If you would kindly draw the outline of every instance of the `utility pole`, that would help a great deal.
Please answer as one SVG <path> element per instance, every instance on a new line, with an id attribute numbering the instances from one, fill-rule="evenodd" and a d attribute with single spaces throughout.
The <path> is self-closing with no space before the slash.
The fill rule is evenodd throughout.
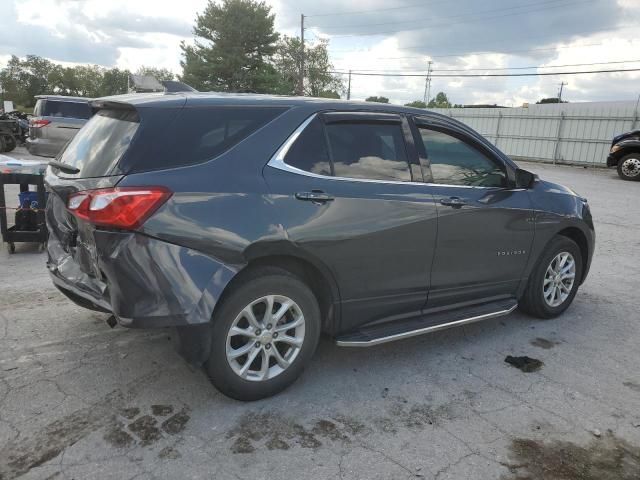
<path id="1" fill-rule="evenodd" d="M 351 92 L 351 76 L 352 71 L 350 69 L 349 71 L 348 82 L 347 99 L 348 100 L 350 100 Z"/>
<path id="2" fill-rule="evenodd" d="M 304 83 L 305 61 L 305 56 L 304 23 L 305 16 L 301 13 L 300 22 L 300 36 L 301 42 L 300 63 L 300 67 L 298 85 L 298 95 L 303 97 L 304 93 Z"/>
<path id="3" fill-rule="evenodd" d="M 423 102 L 428 105 L 430 94 L 431 73 L 432 61 L 428 61 L 428 65 L 427 76 L 425 82 L 425 89 L 423 98 Z"/>
<path id="4" fill-rule="evenodd" d="M 560 85 L 560 87 L 558 97 L 558 103 L 560 103 L 562 102 L 562 98 L 563 86 L 567 85 L 569 84 L 563 81 L 562 81 Z"/>

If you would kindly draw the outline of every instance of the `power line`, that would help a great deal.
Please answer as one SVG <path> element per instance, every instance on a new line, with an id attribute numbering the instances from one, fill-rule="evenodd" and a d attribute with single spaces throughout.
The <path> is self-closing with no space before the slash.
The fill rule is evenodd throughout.
<path id="1" fill-rule="evenodd" d="M 552 34 L 563 34 L 572 37 L 584 35 L 590 35 L 608 33 L 616 33 L 627 30 L 633 29 L 634 33 L 638 29 L 637 25 L 632 25 L 622 26 L 618 25 L 618 26 L 600 31 L 586 30 L 568 33 L 569 32 L 548 32 L 543 35 L 531 36 L 527 36 L 527 40 L 547 40 Z M 341 52 L 347 53 L 350 52 L 364 53 L 363 51 L 356 48 L 335 48 L 329 47 L 330 53 Z M 426 44 L 422 43 L 397 48 L 397 50 L 424 50 Z M 420 58 L 419 57 L 412 57 L 377 57 L 384 59 Z M 505 42 L 493 42 L 494 45 L 503 46 Z M 565 47 L 557 47 L 560 48 L 572 48 L 567 46 Z M 594 45 L 601 45 L 601 43 L 591 44 Z M 548 44 L 548 41 L 543 42 Z M 490 52 L 495 54 L 495 51 Z M 486 46 L 480 48 L 487 48 Z M 549 50 L 545 48 L 544 50 Z"/>
<path id="2" fill-rule="evenodd" d="M 414 8 L 422 6 L 422 7 L 427 6 L 432 4 L 443 3 L 448 3 L 449 0 L 440 0 L 442 1 L 435 2 L 428 4 L 424 2 L 408 5 L 403 6 L 372 9 L 354 11 L 350 11 L 334 13 L 330 13 L 310 15 L 306 15 L 306 17 L 318 17 L 337 16 L 366 13 L 381 11 L 389 11 L 403 9 Z"/>
<path id="3" fill-rule="evenodd" d="M 483 71 L 498 71 L 521 70 L 536 69 L 557 68 L 561 68 L 583 66 L 605 65 L 612 64 L 635 63 L 640 62 L 640 60 L 625 60 L 623 61 L 597 62 L 591 63 L 582 63 L 558 65 L 538 66 L 516 67 L 502 67 L 498 68 L 490 67 L 485 68 L 481 67 L 470 68 L 468 69 L 433 69 L 432 72 L 460 72 Z M 389 72 L 389 70 L 369 69 L 359 69 L 360 72 Z M 390 70 L 394 72 L 398 70 Z"/>
<path id="4" fill-rule="evenodd" d="M 625 60 L 623 61 L 609 61 L 605 62 L 583 63 L 571 64 L 538 66 L 516 67 L 486 68 L 478 67 L 467 69 L 438 69 L 433 71 L 441 72 L 445 71 L 452 72 L 481 71 L 489 71 L 512 70 L 542 69 L 550 68 L 573 67 L 582 66 L 605 65 L 611 64 L 634 63 L 640 62 L 640 60 Z"/>
<path id="5" fill-rule="evenodd" d="M 431 74 L 430 77 L 444 77 L 449 78 L 472 77 L 517 77 L 540 76 L 563 75 L 597 74 L 604 73 L 636 72 L 640 70 L 640 68 L 635 68 L 633 69 L 597 70 L 587 71 L 553 72 L 519 73 L 495 74 Z M 400 77 L 425 77 L 425 74 L 411 73 L 373 73 L 352 71 L 350 75 L 367 76 Z M 348 74 L 348 72 L 340 71 L 331 71 L 328 73 L 337 74 Z"/>
<path id="6" fill-rule="evenodd" d="M 472 55 L 493 54 L 529 53 L 543 51 L 554 51 L 557 49 L 566 49 L 599 46 L 604 45 L 601 43 L 590 43 L 592 44 L 572 45 L 562 45 L 554 47 L 523 50 L 481 51 L 475 51 L 461 52 L 453 54 L 439 55 L 430 55 L 399 57 L 371 57 L 371 58 L 380 60 L 403 59 L 424 59 L 425 57 L 436 58 L 449 58 L 467 56 Z M 338 58 L 334 60 L 342 60 L 345 58 Z M 413 47 L 404 47 L 408 49 Z M 425 48 L 424 44 L 421 48 Z M 359 53 L 356 49 L 355 53 Z"/>
<path id="7" fill-rule="evenodd" d="M 549 6 L 542 8 L 533 9 L 525 11 L 508 13 L 501 15 L 496 15 L 483 18 L 475 18 L 453 22 L 449 22 L 429 25 L 411 28 L 378 31 L 370 33 L 365 32 L 353 33 L 349 34 L 329 35 L 332 38 L 339 38 L 365 36 L 377 36 L 392 33 L 398 33 L 442 27 L 449 27 L 453 25 L 468 23 L 473 23 L 479 21 L 485 21 L 525 14 L 534 13 L 538 11 L 545 11 L 561 7 L 565 7 L 588 2 L 593 0 L 576 0 L 572 2 L 554 6 Z"/>
<path id="8" fill-rule="evenodd" d="M 499 12 L 533 7 L 537 5 L 562 2 L 567 1 L 568 0 L 544 0 L 535 2 L 507 7 L 496 8 L 487 10 L 482 10 L 474 12 L 468 12 L 461 14 L 447 16 L 447 20 L 464 17 L 474 16 L 482 14 Z M 329 26 L 321 25 L 310 25 L 312 26 L 319 27 L 323 29 L 339 29 L 352 28 L 367 27 L 391 25 L 408 24 L 423 22 L 429 19 L 415 19 L 413 20 L 396 21 L 377 23 L 365 23 Z M 592 0 L 583 0 L 587 2 Z M 439 4 L 444 2 L 435 2 Z"/>

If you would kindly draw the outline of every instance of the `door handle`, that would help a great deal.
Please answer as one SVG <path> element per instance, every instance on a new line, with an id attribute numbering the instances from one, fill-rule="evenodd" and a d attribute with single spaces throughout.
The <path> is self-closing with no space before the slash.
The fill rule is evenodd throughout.
<path id="1" fill-rule="evenodd" d="M 448 198 L 444 198 L 440 200 L 440 204 L 444 206 L 450 206 L 454 208 L 460 208 L 465 205 L 466 205 L 466 202 L 462 199 L 458 197 L 450 197 Z"/>
<path id="2" fill-rule="evenodd" d="M 299 192 L 295 194 L 296 199 L 304 201 L 309 201 L 322 204 L 334 200 L 334 197 L 324 192 L 320 191 L 314 191 L 308 192 Z"/>

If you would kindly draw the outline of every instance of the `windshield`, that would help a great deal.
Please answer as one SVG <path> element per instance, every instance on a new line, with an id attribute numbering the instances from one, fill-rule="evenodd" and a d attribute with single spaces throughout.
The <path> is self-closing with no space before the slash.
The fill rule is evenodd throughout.
<path id="1" fill-rule="evenodd" d="M 137 113 L 132 110 L 101 110 L 89 120 L 73 139 L 62 153 L 59 161 L 80 170 L 74 177 L 85 178 L 107 176 L 111 174 L 122 156 L 129 146 L 139 126 L 139 119 Z"/>

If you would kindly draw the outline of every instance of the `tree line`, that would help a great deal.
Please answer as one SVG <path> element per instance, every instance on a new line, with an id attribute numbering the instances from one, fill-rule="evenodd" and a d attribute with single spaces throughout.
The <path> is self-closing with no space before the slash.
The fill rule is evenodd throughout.
<path id="1" fill-rule="evenodd" d="M 36 95 L 49 94 L 86 97 L 97 97 L 127 93 L 129 70 L 116 68 L 106 68 L 96 65 L 63 66 L 36 55 L 28 55 L 23 59 L 12 55 L 5 68 L 0 70 L 0 81 L 3 99 L 12 100 L 14 104 L 24 107 L 34 107 Z M 140 75 L 152 75 L 161 80 L 171 80 L 175 77 L 173 73 L 167 69 L 142 66 L 134 73 Z"/>
<path id="2" fill-rule="evenodd" d="M 275 30 L 275 16 L 265 1 L 249 0 L 224 0 L 218 4 L 210 0 L 204 10 L 196 16 L 192 42 L 182 42 L 182 74 L 176 78 L 201 91 L 246 92 L 292 95 L 298 94 L 301 65 L 304 65 L 303 95 L 318 97 L 339 98 L 346 90 L 343 78 L 330 73 L 334 70 L 328 52 L 328 40 L 320 40 L 311 45 L 307 44 L 303 46 L 299 38 L 282 35 Z M 32 107 L 35 103 L 35 95 L 46 94 L 98 97 L 126 93 L 130 70 L 92 65 L 64 66 L 35 55 L 27 55 L 24 59 L 13 55 L 5 67 L 0 70 L 0 82 L 4 99 L 12 99 L 17 106 Z M 462 105 L 452 105 L 444 92 L 440 92 L 428 103 L 418 100 L 405 105 L 420 108 L 454 108 Z M 177 77 L 170 70 L 143 66 L 133 73 L 140 75 L 151 75 L 160 80 L 172 80 Z M 390 99 L 380 96 L 371 96 L 366 101 L 388 103 Z"/>
<path id="3" fill-rule="evenodd" d="M 439 92 L 435 97 L 428 102 L 428 104 L 421 100 L 416 100 L 406 104 L 407 107 L 422 108 L 463 108 L 463 105 L 457 104 L 451 104 L 445 92 Z M 385 103 L 389 103 L 389 99 L 387 97 L 379 96 L 370 96 L 364 100 L 370 102 Z"/>
<path id="4" fill-rule="evenodd" d="M 303 51 L 300 39 L 279 34 L 274 27 L 275 16 L 264 2 L 252 0 L 225 0 L 220 4 L 210 1 L 202 13 L 197 15 L 194 30 L 194 41 L 189 44 L 182 42 L 182 74 L 176 78 L 202 91 L 249 92 L 291 95 L 296 94 Z M 124 69 L 103 67 L 95 65 L 63 66 L 36 55 L 28 55 L 23 58 L 12 56 L 5 67 L 0 70 L 0 83 L 3 98 L 11 100 L 17 105 L 31 108 L 35 103 L 35 95 L 50 94 L 96 97 L 126 93 L 130 73 L 155 76 L 159 80 L 176 79 L 170 70 L 143 66 L 134 72 Z M 309 96 L 339 98 L 345 89 L 342 79 L 329 73 L 333 70 L 328 51 L 328 41 L 321 40 L 312 45 L 304 45 L 304 94 Z"/>

